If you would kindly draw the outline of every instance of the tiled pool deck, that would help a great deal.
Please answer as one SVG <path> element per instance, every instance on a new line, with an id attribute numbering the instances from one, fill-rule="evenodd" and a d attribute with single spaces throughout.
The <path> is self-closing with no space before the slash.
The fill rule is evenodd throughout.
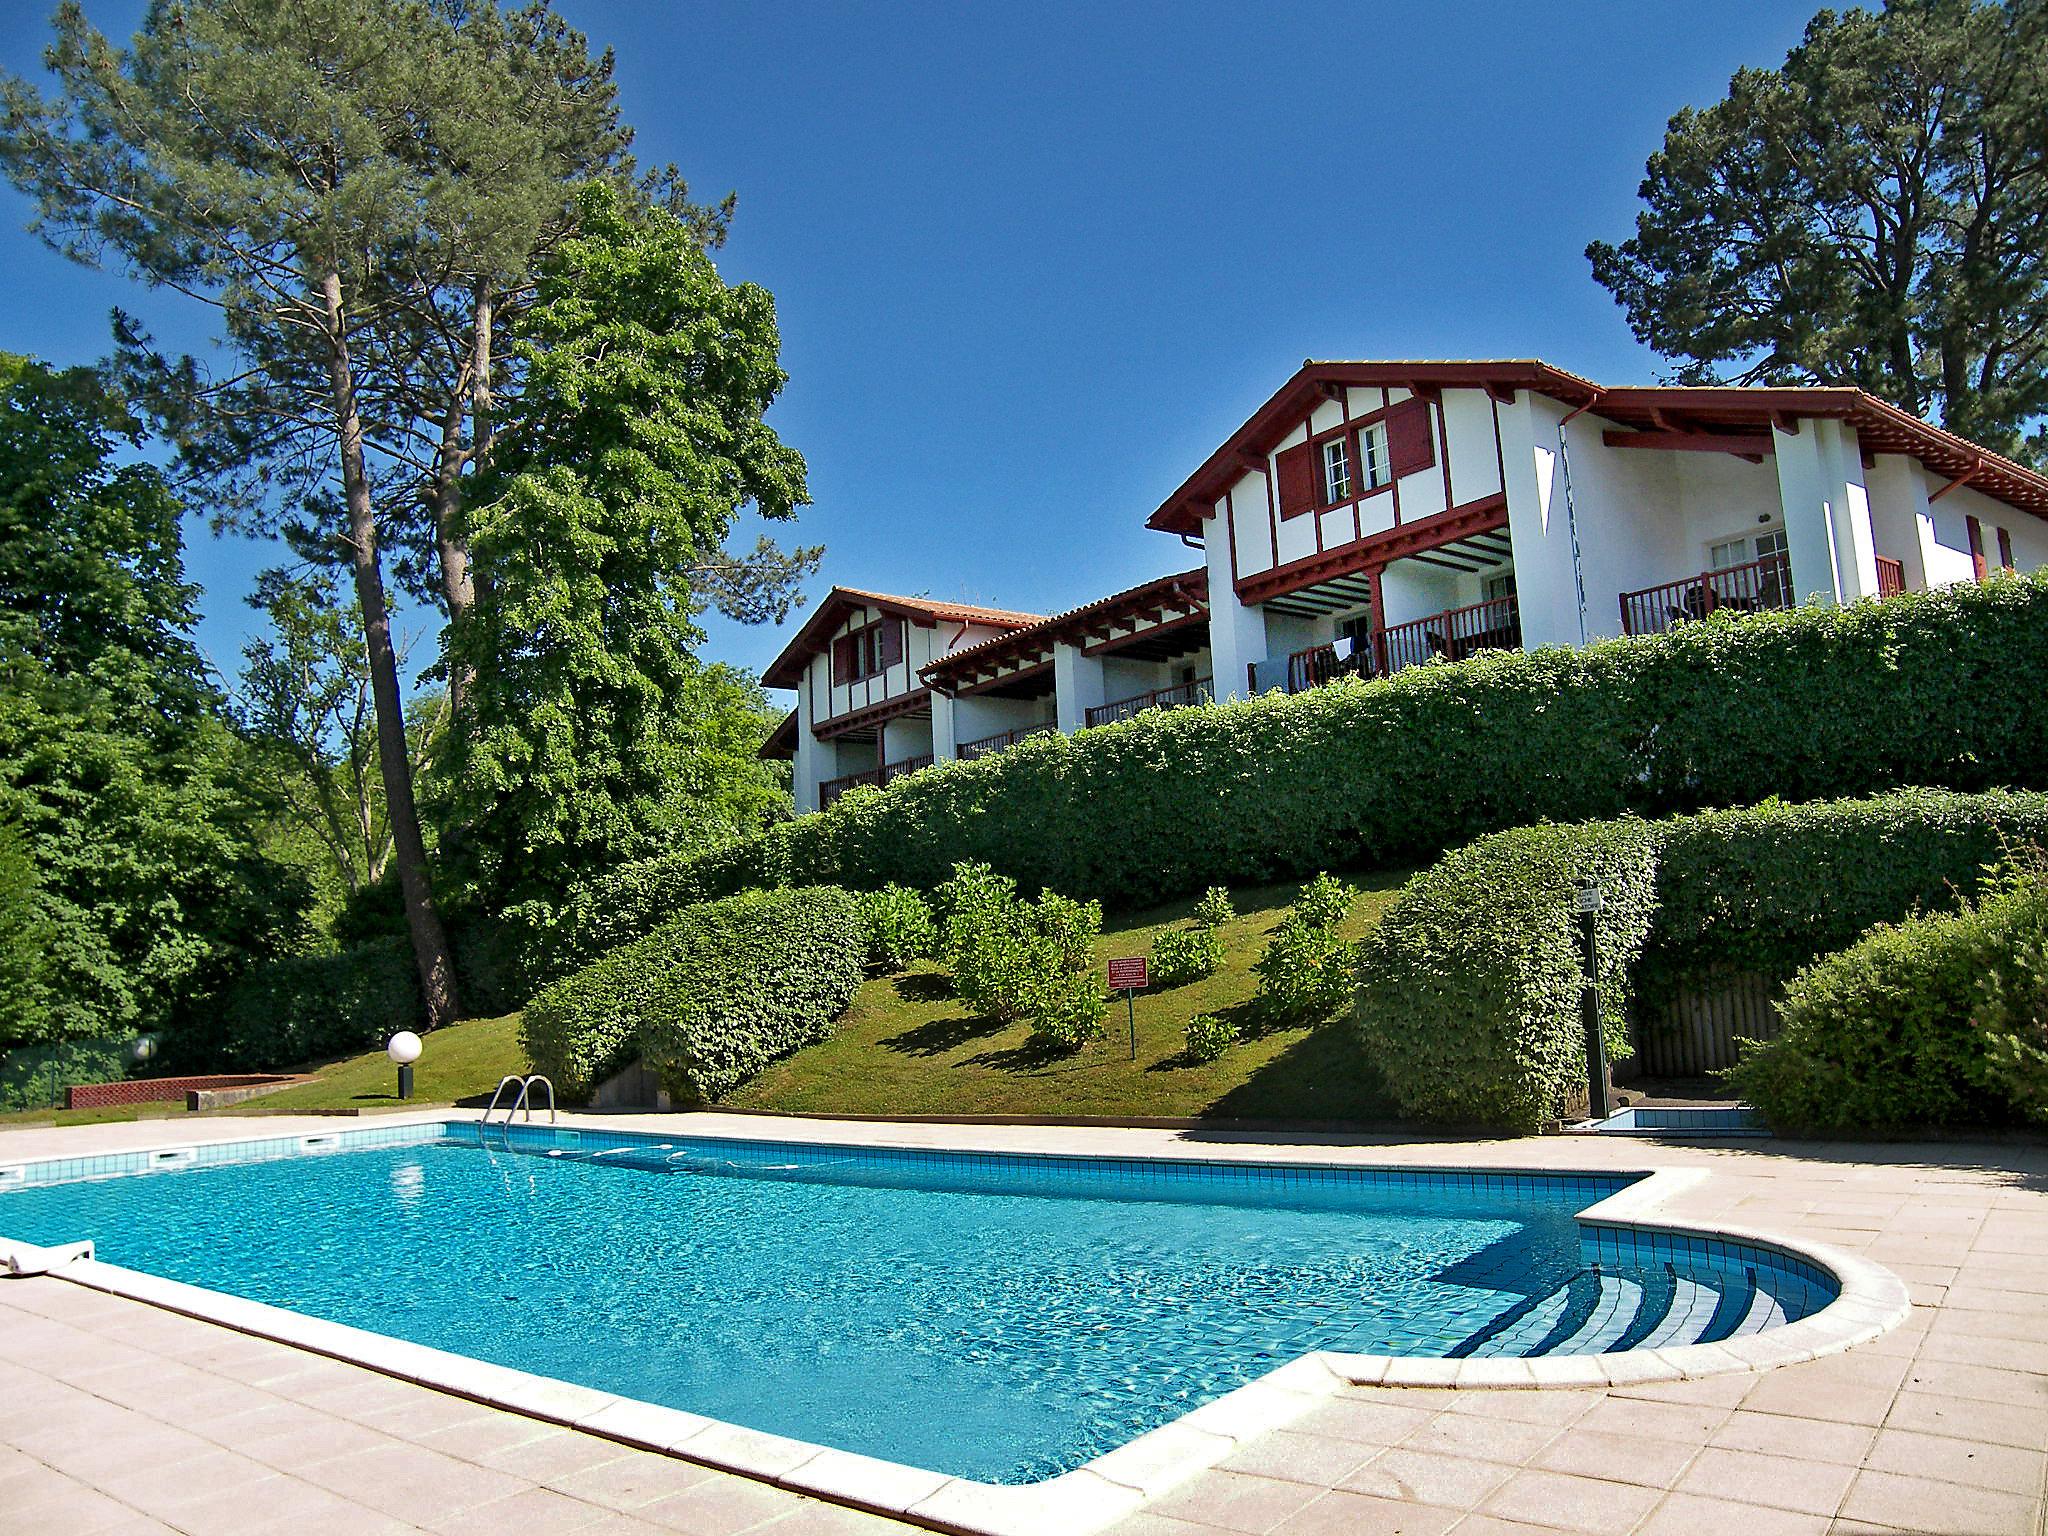
<path id="1" fill-rule="evenodd" d="M 1309 1137 L 1205 1138 L 1169 1131 L 849 1124 L 703 1115 L 591 1119 L 604 1127 L 970 1149 L 1512 1167 L 1705 1170 L 1659 1212 L 1683 1220 L 1767 1229 L 1876 1259 L 1910 1283 L 1915 1308 L 1906 1325 L 1849 1352 L 1759 1373 L 1600 1389 L 1497 1391 L 1344 1386 L 1285 1429 L 1245 1434 L 1215 1467 L 1158 1492 L 1117 1536 L 1205 1536 L 1212 1532 L 1521 1536 L 1550 1531 L 1758 1536 L 1829 1531 L 2043 1534 L 2048 1458 L 2048 1148 L 2027 1145 L 1835 1147 L 1753 1142 L 1719 1148 L 1581 1137 L 1508 1142 L 1367 1144 Z M 60 1532 L 684 1531 L 885 1532 L 909 1528 L 770 1485 L 546 1424 L 54 1278 L 0 1280 L 0 1531 Z M 257 1135 L 325 1133 L 366 1122 L 267 1117 L 0 1131 L 0 1163 Z"/>

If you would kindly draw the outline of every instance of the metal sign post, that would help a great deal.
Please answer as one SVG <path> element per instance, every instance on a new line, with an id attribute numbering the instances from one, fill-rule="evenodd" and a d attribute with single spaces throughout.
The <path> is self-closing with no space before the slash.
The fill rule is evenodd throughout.
<path id="1" fill-rule="evenodd" d="M 1114 958 L 1108 961 L 1107 970 L 1109 990 L 1122 990 L 1126 993 L 1130 1057 L 1134 1062 L 1136 1058 L 1135 1029 L 1135 992 L 1148 987 L 1148 969 L 1145 957 Z"/>

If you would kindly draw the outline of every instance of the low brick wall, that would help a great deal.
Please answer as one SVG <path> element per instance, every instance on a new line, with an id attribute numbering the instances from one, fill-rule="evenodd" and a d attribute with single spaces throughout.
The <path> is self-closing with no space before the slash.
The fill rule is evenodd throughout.
<path id="1" fill-rule="evenodd" d="M 182 1102 L 193 1092 L 282 1086 L 298 1079 L 289 1074 L 218 1074 L 179 1077 L 149 1078 L 70 1086 L 65 1089 L 65 1109 L 96 1108 L 155 1102 Z"/>

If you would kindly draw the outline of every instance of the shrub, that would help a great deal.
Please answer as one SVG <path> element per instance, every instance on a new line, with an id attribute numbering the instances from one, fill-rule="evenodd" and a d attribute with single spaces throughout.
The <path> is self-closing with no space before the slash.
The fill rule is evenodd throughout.
<path id="1" fill-rule="evenodd" d="M 1188 1059 L 1197 1063 L 1207 1063 L 1220 1058 L 1237 1040 L 1236 1030 L 1231 1023 L 1212 1014 L 1196 1014 L 1187 1021 L 1185 1032 L 1185 1053 Z"/>
<path id="2" fill-rule="evenodd" d="M 868 965 L 892 972 L 904 970 L 917 960 L 936 954 L 940 940 L 929 902 L 920 892 L 891 884 L 873 892 L 859 893 L 856 897 L 867 938 Z"/>
<path id="3" fill-rule="evenodd" d="M 1094 972 L 1093 949 L 1101 927 L 1100 903 L 1081 903 L 1046 891 L 1032 905 L 1018 901 L 1014 883 L 980 864 L 961 863 L 936 894 L 945 914 L 943 954 L 953 974 L 956 995 L 979 1015 L 1003 1023 L 1028 1022 L 1033 1034 L 1051 1043 L 1071 1048 L 1098 1032 L 1108 1004 Z"/>
<path id="4" fill-rule="evenodd" d="M 1849 943 L 1877 922 L 1897 920 L 1921 908 L 1953 908 L 1981 886 L 1986 867 L 2014 845 L 2048 840 L 2048 795 L 1908 790 L 1864 800 L 1789 806 L 1778 802 L 1657 822 L 1624 821 L 1526 829 L 1480 839 L 1410 882 L 1361 950 L 1359 1017 L 1368 1048 L 1406 1112 L 1430 1119 L 1484 1120 L 1505 1104 L 1524 1127 L 1548 1117 L 1544 1071 L 1532 1065 L 1497 1102 L 1434 1084 L 1471 1046 L 1476 1061 L 1491 1060 L 1502 1039 L 1530 1042 L 1531 1061 L 1562 1063 L 1560 1081 L 1576 1092 L 1583 1041 L 1577 1025 L 1578 954 L 1556 937 L 1576 879 L 1622 856 L 1647 858 L 1655 873 L 1644 921 L 1632 879 L 1618 894 L 1611 881 L 1601 922 L 1603 998 L 1609 1008 L 1610 1053 L 1619 1059 L 1624 1004 L 1641 1014 L 1689 983 L 1735 970 L 1779 982 L 1816 957 Z"/>
<path id="5" fill-rule="evenodd" d="M 1228 889 L 1222 886 L 1210 886 L 1191 912 L 1193 920 L 1199 926 L 1213 929 L 1222 927 L 1235 918 L 1236 914 Z"/>
<path id="6" fill-rule="evenodd" d="M 18 1046 L 0 1054 L 0 1112 L 62 1107 L 66 1086 L 120 1080 L 129 1075 L 131 1036 L 109 1039 L 87 1039 Z"/>
<path id="7" fill-rule="evenodd" d="M 1877 927 L 1851 947 L 1817 962 L 1792 979 L 1781 1006 L 1784 1033 L 1766 1045 L 1749 1044 L 1731 1078 L 1776 1127 L 1838 1136 L 2007 1123 L 2043 1108 L 2041 1071 L 2048 998 L 2048 882 L 2037 877 L 1956 911 Z"/>
<path id="8" fill-rule="evenodd" d="M 1356 1016 L 1365 1051 L 1405 1116 L 1424 1120 L 1533 1130 L 1563 1113 L 1584 1094 L 1586 1069 L 1579 1009 L 1582 969 L 1575 915 L 1575 890 L 1581 878 L 1597 878 L 1605 894 L 1597 935 L 1603 1021 L 1611 1056 L 1626 1056 L 1630 974 L 1649 929 L 1654 900 L 1657 837 L 1648 823 L 1626 821 L 1570 827 L 1536 826 L 1492 835 L 1451 854 L 1408 884 L 1359 949 Z"/>
<path id="9" fill-rule="evenodd" d="M 411 940 L 396 936 L 370 941 L 331 955 L 293 957 L 255 967 L 228 987 L 215 1008 L 165 1034 L 163 1058 L 166 1067 L 196 1070 L 265 1070 L 374 1049 L 399 1030 L 421 1028 L 424 1012 Z"/>
<path id="10" fill-rule="evenodd" d="M 1197 709 L 1155 711 L 1071 736 L 1041 735 L 994 756 L 939 767 L 710 854 L 623 870 L 577 912 L 620 937 L 687 900 L 761 884 L 825 881 L 865 889 L 893 882 L 929 890 L 957 860 L 981 861 L 1020 883 L 1128 905 L 1201 890 L 1206 884 L 1300 878 L 1315 870 L 1413 863 L 1498 828 L 1754 803 L 1774 794 L 1804 801 L 1920 784 L 1964 789 L 2048 783 L 2048 711 L 2013 704 L 2048 695 L 2048 577 L 2034 576 L 1841 607 L 1818 606 L 1679 626 L 1668 634 L 1411 668 L 1391 678 Z"/>
<path id="11" fill-rule="evenodd" d="M 541 991 L 524 1014 L 520 1035 L 535 1069 L 548 1074 L 566 1099 L 585 1101 L 598 1083 L 641 1055 L 680 1102 L 713 1102 L 774 1059 L 828 1035 L 862 980 L 867 940 L 859 909 L 850 894 L 830 887 L 753 892 L 690 907 L 662 927 Z"/>
<path id="12" fill-rule="evenodd" d="M 1317 1024 L 1334 1016 L 1350 1001 L 1352 947 L 1339 937 L 1336 930 L 1356 901 L 1356 890 L 1322 872 L 1303 889 L 1289 913 L 1275 929 L 1260 959 L 1252 967 L 1256 980 L 1253 1009 L 1270 1028 Z"/>
<path id="13" fill-rule="evenodd" d="M 1211 975 L 1222 965 L 1225 948 L 1220 935 L 1214 927 L 1197 926 L 1163 931 L 1154 940 L 1148 978 L 1154 988 L 1175 988 Z"/>

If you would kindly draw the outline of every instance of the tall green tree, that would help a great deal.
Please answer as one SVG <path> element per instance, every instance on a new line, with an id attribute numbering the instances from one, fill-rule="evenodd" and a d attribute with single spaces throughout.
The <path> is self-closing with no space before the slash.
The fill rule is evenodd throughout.
<path id="1" fill-rule="evenodd" d="M 1649 160 L 1634 237 L 1617 246 L 1595 241 L 1587 250 L 1595 278 L 1615 294 L 1638 338 L 1677 363 L 1683 381 L 1855 385 L 2003 452 L 2040 459 L 2048 447 L 2048 70 L 2048 2 L 2034 0 L 1895 0 L 1878 12 L 1822 10 L 1780 68 L 1738 72 L 1723 102 L 1672 117 L 1662 148 Z"/>
<path id="2" fill-rule="evenodd" d="M 16 1037 L 85 1038 L 174 1023 L 247 965 L 287 952 L 300 941 L 308 892 L 301 877 L 263 852 L 272 806 L 254 785 L 244 745 L 226 727 L 190 635 L 194 590 L 183 577 L 178 504 L 156 470 L 114 461 L 135 423 L 89 372 L 57 373 L 22 358 L 0 355 L 0 822 L 16 827 L 34 871 L 33 925 L 42 948 L 33 1007 L 7 1025 Z"/>
<path id="3" fill-rule="evenodd" d="M 753 755 L 775 719 L 752 679 L 697 661 L 698 615 L 711 604 L 742 620 L 781 616 L 821 552 L 761 543 L 738 555 L 725 546 L 744 507 L 783 520 L 808 500 L 803 461 L 763 419 L 784 382 L 772 298 L 753 284 L 726 285 L 688 224 L 597 182 L 583 190 L 577 232 L 548 259 L 514 345 L 527 377 L 468 522 L 480 581 L 474 609 L 452 629 L 452 658 L 474 671 L 473 695 L 451 743 L 449 819 L 477 889 L 496 902 L 552 893 L 609 863 L 746 829 L 771 807 L 779 791 Z"/>
<path id="4" fill-rule="evenodd" d="M 0 822 L 0 1054 L 17 1045 L 41 1041 L 47 1036 L 49 1007 L 46 957 L 52 936 L 26 838 L 16 822 Z"/>
<path id="5" fill-rule="evenodd" d="M 37 201 L 43 235 L 83 261 L 117 258 L 143 279 L 216 306 L 232 369 L 217 377 L 188 359 L 165 358 L 131 321 L 118 326 L 129 387 L 150 404 L 225 522 L 286 537 L 302 557 L 347 567 L 364 630 L 386 816 L 431 1023 L 454 1017 L 460 1007 L 418 814 L 387 595 L 387 565 L 459 616 L 473 599 L 462 488 L 487 456 L 507 372 L 497 361 L 498 340 L 523 301 L 532 264 L 572 222 L 566 178 L 632 172 L 609 68 L 540 1 L 512 11 L 486 0 L 154 0 L 130 49 L 115 49 L 65 0 L 46 59 L 61 88 L 50 98 L 18 78 L 0 90 L 0 163 Z M 657 175 L 646 192 L 690 208 L 679 180 Z M 692 210 L 706 239 L 722 229 L 723 210 Z"/>

